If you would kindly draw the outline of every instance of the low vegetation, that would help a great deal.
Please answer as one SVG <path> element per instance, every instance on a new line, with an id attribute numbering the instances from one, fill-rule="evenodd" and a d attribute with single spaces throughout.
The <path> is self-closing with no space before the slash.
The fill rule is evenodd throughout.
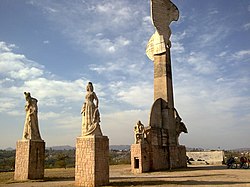
<path id="1" fill-rule="evenodd" d="M 54 168 L 74 168 L 75 166 L 75 149 L 65 150 L 55 150 L 50 148 L 45 150 L 45 169 Z M 14 171 L 15 165 L 15 150 L 0 150 L 0 172 Z M 110 165 L 125 164 L 130 164 L 130 151 L 126 150 L 110 150 L 110 152 L 109 161 Z"/>
<path id="2" fill-rule="evenodd" d="M 75 166 L 75 149 L 63 150 L 55 150 L 51 148 L 45 150 L 45 169 L 56 168 L 74 168 Z M 0 150 L 0 172 L 13 171 L 14 171 L 15 165 L 15 150 Z M 110 165 L 129 164 L 130 164 L 130 150 L 119 150 L 112 149 L 110 152 L 109 157 L 109 161 Z M 233 150 L 231 151 L 225 151 L 225 160 L 231 156 L 238 158 L 240 158 L 244 152 L 246 157 L 250 157 L 250 150 L 246 151 L 247 150 Z M 196 151 L 202 151 L 198 149 L 197 149 Z"/>

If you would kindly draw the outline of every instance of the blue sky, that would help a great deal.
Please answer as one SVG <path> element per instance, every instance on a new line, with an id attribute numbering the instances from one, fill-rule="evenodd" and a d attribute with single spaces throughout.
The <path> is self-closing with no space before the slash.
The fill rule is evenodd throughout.
<path id="1" fill-rule="evenodd" d="M 24 109 L 25 102 L 23 92 L 30 91 L 33 97 L 39 99 L 39 124 L 42 137 L 46 142 L 46 146 L 63 145 L 75 146 L 75 138 L 81 134 L 81 118 L 80 111 L 84 99 L 86 82 L 92 81 L 100 101 L 101 123 L 102 132 L 110 138 L 110 144 L 133 144 L 133 127 L 139 119 L 147 126 L 150 109 L 153 102 L 153 63 L 145 56 L 145 49 L 148 41 L 155 29 L 151 23 L 149 0 L 94 0 L 90 1 L 84 0 L 59 1 L 53 0 L 0 0 L 0 7 L 0 107 L 0 148 L 15 147 L 16 140 L 21 139 L 24 123 L 25 114 Z M 226 149 L 244 147 L 250 147 L 249 127 L 250 115 L 250 86 L 249 82 L 250 74 L 250 2 L 246 0 L 215 0 L 211 1 L 179 0 L 173 0 L 180 12 L 180 20 L 171 24 L 172 34 L 171 38 L 172 44 L 171 53 L 172 59 L 175 106 L 179 112 L 188 129 L 189 134 L 182 134 L 180 142 L 188 147 L 200 147 L 214 149 L 219 147 Z"/>

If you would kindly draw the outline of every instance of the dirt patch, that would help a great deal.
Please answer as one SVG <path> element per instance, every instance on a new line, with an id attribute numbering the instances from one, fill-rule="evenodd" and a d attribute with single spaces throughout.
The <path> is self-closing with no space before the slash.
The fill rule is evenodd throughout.
<path id="1" fill-rule="evenodd" d="M 178 169 L 170 171 L 149 172 L 147 173 L 133 175 L 130 171 L 130 165 L 116 165 L 114 166 L 110 166 L 110 184 L 107 186 L 175 186 L 203 186 L 250 186 L 250 169 L 228 169 L 224 166 L 191 166 L 185 169 Z M 74 168 L 67 169 L 51 169 L 45 170 L 45 176 L 44 180 L 35 181 L 35 180 L 18 183 L 15 181 L 13 181 L 13 172 L 9 172 L 5 180 L 3 176 L 7 174 L 3 173 L 0 173 L 0 186 L 21 187 L 36 187 L 47 186 L 59 187 L 74 186 Z"/>

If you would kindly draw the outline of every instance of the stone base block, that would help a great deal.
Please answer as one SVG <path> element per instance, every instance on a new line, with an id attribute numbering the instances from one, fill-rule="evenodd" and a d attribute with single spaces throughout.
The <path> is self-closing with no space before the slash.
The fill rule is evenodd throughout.
<path id="1" fill-rule="evenodd" d="M 75 176 L 75 185 L 80 186 L 90 187 L 94 187 L 103 185 L 107 185 L 109 182 L 109 140 L 107 136 L 86 136 L 84 137 L 79 137 L 77 138 L 76 147 L 76 153 Z"/>
<path id="2" fill-rule="evenodd" d="M 156 171 L 165 170 L 169 169 L 170 162 L 169 161 L 169 151 L 168 146 L 163 146 L 165 147 L 160 146 L 152 145 L 151 155 L 151 171 Z"/>
<path id="3" fill-rule="evenodd" d="M 150 162 L 149 151 L 147 145 L 148 144 L 132 144 L 131 147 L 131 169 L 132 173 L 142 173 L 146 172 L 150 170 Z"/>
<path id="4" fill-rule="evenodd" d="M 143 144 L 132 144 L 131 147 L 131 169 L 132 173 L 142 173 L 150 171 L 156 171 L 172 169 L 177 168 L 183 168 L 187 167 L 186 155 L 186 151 L 185 146 L 178 145 L 176 146 L 162 146 Z"/>
<path id="5" fill-rule="evenodd" d="M 16 151 L 15 170 L 14 179 L 17 180 L 38 179 L 42 179 L 44 176 L 44 169 L 45 149 L 45 142 L 42 140 L 18 140 L 16 144 Z"/>
<path id="6" fill-rule="evenodd" d="M 170 167 L 173 168 L 183 168 L 187 167 L 187 163 L 186 150 L 185 146 L 181 145 L 176 145 L 178 146 L 169 146 L 170 156 L 170 163 L 171 163 Z"/>

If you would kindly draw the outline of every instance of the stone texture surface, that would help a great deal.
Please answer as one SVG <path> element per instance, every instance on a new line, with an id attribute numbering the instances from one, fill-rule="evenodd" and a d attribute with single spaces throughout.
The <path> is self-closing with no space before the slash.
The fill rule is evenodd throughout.
<path id="1" fill-rule="evenodd" d="M 25 97 L 26 101 L 25 109 L 26 113 L 25 122 L 24 126 L 23 135 L 22 139 L 26 140 L 24 139 L 30 140 L 28 139 L 35 140 L 42 140 L 41 137 L 39 129 L 38 120 L 38 104 L 37 106 L 38 100 L 35 98 L 31 97 L 31 94 L 28 92 L 24 92 Z"/>
<path id="2" fill-rule="evenodd" d="M 172 21 L 177 21 L 179 17 L 179 9 L 169 0 L 151 0 L 151 19 L 156 29 L 155 33 L 150 39 L 146 49 L 146 54 L 154 63 L 154 102 L 151 109 L 149 122 L 149 126 L 144 129 L 144 141 L 136 142 L 137 145 L 131 145 L 131 154 L 132 172 L 137 173 L 141 173 L 147 171 L 151 171 L 185 167 L 187 167 L 186 160 L 186 151 L 185 146 L 181 146 L 178 141 L 180 133 L 184 132 L 188 132 L 186 127 L 174 106 L 174 98 L 172 81 L 171 58 L 170 53 L 171 43 L 169 39 L 171 34 L 169 26 Z M 148 161 L 144 158 L 148 158 Z"/>
<path id="3" fill-rule="evenodd" d="M 131 171 L 136 174 L 137 173 L 142 173 L 148 171 L 149 171 L 150 167 L 150 162 L 149 151 L 149 147 L 146 147 L 146 144 L 132 144 L 131 147 L 131 155 L 133 155 L 133 157 L 131 157 Z"/>
<path id="4" fill-rule="evenodd" d="M 102 134 L 100 126 L 100 115 L 99 111 L 98 106 L 99 101 L 97 96 L 95 92 L 94 93 L 94 88 L 92 82 L 90 82 L 87 84 L 86 91 L 85 100 L 82 107 L 81 111 L 82 117 L 82 136 L 96 135 L 101 136 L 102 136 Z"/>
<path id="5" fill-rule="evenodd" d="M 186 150 L 185 146 L 181 145 L 176 145 L 174 146 L 169 146 L 170 158 L 170 168 L 183 168 L 187 167 Z"/>
<path id="6" fill-rule="evenodd" d="M 107 136 L 86 136 L 82 137 L 78 137 L 77 139 L 76 146 L 76 156 L 75 179 L 75 185 L 80 186 L 93 187 L 98 186 L 105 185 L 109 183 L 109 140 Z"/>
<path id="7" fill-rule="evenodd" d="M 153 61 L 155 55 L 161 54 L 165 52 L 167 48 L 171 48 L 171 43 L 170 38 L 171 34 L 171 30 L 169 26 L 172 21 L 177 21 L 179 17 L 179 11 L 177 7 L 169 0 L 151 0 L 151 18 L 152 22 L 156 29 L 155 33 L 152 36 L 149 41 L 146 49 L 146 53 L 149 58 Z"/>
<path id="8" fill-rule="evenodd" d="M 205 151 L 201 152 L 188 152 L 186 153 L 190 160 L 192 157 L 194 161 L 191 161 L 192 164 L 204 164 L 204 161 L 206 164 L 213 165 L 222 165 L 224 161 L 224 151 Z M 199 160 L 201 161 L 198 161 Z"/>
<path id="9" fill-rule="evenodd" d="M 170 50 L 171 49 L 167 48 L 166 52 L 159 55 L 154 55 L 154 102 L 151 109 L 149 124 L 149 127 L 145 127 L 145 140 L 141 144 L 143 144 L 139 146 L 131 145 L 131 153 L 132 173 L 140 173 L 148 171 L 153 171 L 169 169 L 176 168 L 187 167 L 186 158 L 186 151 L 185 146 L 180 146 L 178 140 L 181 132 L 187 132 L 187 129 L 181 128 L 180 124 L 183 124 L 185 128 L 185 126 L 182 120 L 174 106 L 172 79 L 171 67 Z M 146 157 L 150 161 L 144 161 Z M 134 164 L 136 159 L 138 163 Z"/>
<path id="10" fill-rule="evenodd" d="M 42 179 L 44 176 L 44 169 L 45 149 L 45 142 L 42 140 L 19 140 L 16 145 L 16 151 L 15 170 L 14 179 L 17 180 L 38 179 Z"/>
<path id="11" fill-rule="evenodd" d="M 185 146 L 165 146 L 163 147 L 158 145 L 140 144 L 132 144 L 131 147 L 131 171 L 136 174 L 139 173 L 143 173 L 149 171 L 157 171 L 176 168 L 180 168 L 187 167 L 186 160 L 186 151 Z"/>

